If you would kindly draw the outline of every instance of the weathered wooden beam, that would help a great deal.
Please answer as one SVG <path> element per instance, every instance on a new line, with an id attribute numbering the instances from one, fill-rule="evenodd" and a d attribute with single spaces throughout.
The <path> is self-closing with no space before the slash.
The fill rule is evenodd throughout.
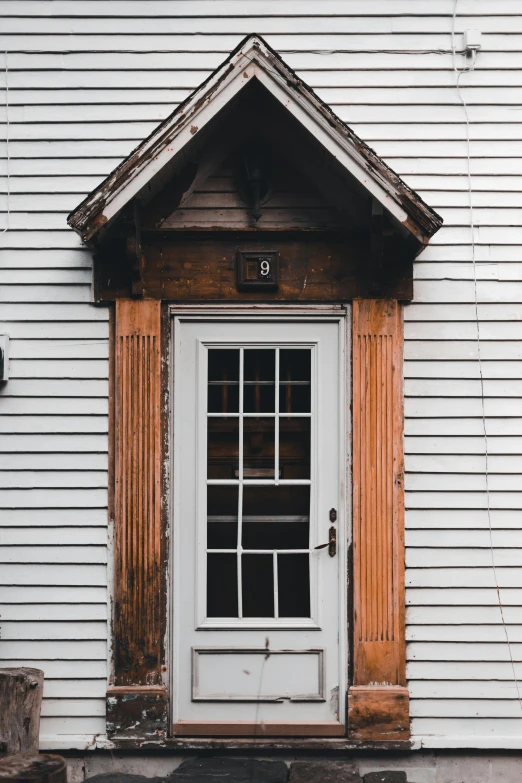
<path id="1" fill-rule="evenodd" d="M 40 713 L 43 693 L 44 675 L 42 670 L 31 668 L 5 668 L 0 670 L 0 753 L 13 754 L 38 753 L 39 743 Z"/>
<path id="2" fill-rule="evenodd" d="M 360 739 L 407 739 L 410 734 L 405 683 L 404 542 L 403 429 L 402 373 L 403 333 L 401 307 L 395 299 L 354 300 L 353 307 L 353 552 L 354 614 L 353 687 L 349 692 L 349 733 Z M 388 724 L 395 726 L 391 736 Z"/>
<path id="3" fill-rule="evenodd" d="M 143 279 L 145 267 L 145 258 L 142 241 L 141 226 L 142 222 L 141 213 L 141 206 L 138 200 L 134 199 L 124 218 L 124 225 L 126 226 L 128 234 L 125 241 L 125 255 L 131 271 L 131 293 L 133 297 L 142 297 L 144 293 Z"/>
<path id="4" fill-rule="evenodd" d="M 382 278 L 384 254 L 384 239 L 383 235 L 384 223 L 384 210 L 382 204 L 373 197 L 369 234 L 370 249 L 368 263 L 368 289 L 373 296 L 377 296 L 381 294 L 382 286 Z"/>

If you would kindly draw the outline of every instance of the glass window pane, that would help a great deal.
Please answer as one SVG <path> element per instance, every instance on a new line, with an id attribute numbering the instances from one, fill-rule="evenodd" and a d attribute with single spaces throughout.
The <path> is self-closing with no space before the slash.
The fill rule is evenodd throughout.
<path id="1" fill-rule="evenodd" d="M 245 478 L 274 478 L 275 460 L 275 418 L 259 418 L 244 418 L 243 423 L 244 432 L 243 443 L 243 469 Z"/>
<path id="2" fill-rule="evenodd" d="M 309 554 L 280 554 L 278 558 L 278 593 L 279 617 L 310 617 L 310 589 Z"/>
<path id="3" fill-rule="evenodd" d="M 310 479 L 311 439 L 311 421 L 309 417 L 299 418 L 281 416 L 279 427 L 279 453 L 280 477 L 284 479 Z"/>
<path id="4" fill-rule="evenodd" d="M 276 354 L 274 349 L 244 349 L 244 397 L 243 408 L 244 412 L 257 413 L 275 412 L 275 358 Z"/>
<path id="5" fill-rule="evenodd" d="M 207 554 L 207 617 L 238 617 L 237 565 L 237 556 L 233 554 Z"/>
<path id="6" fill-rule="evenodd" d="M 207 549 L 237 549 L 238 498 L 238 486 L 217 486 L 209 485 L 207 489 Z"/>
<path id="7" fill-rule="evenodd" d="M 243 617 L 274 617 L 273 555 L 255 554 L 242 556 L 242 589 Z"/>
<path id="8" fill-rule="evenodd" d="M 281 413 L 298 413 L 311 411 L 311 349 L 280 349 L 280 370 L 279 409 Z"/>
<path id="9" fill-rule="evenodd" d="M 242 546 L 246 549 L 304 549 L 309 547 L 309 520 L 310 488 L 306 486 L 266 486 L 260 487 L 244 486 L 243 497 Z"/>
<path id="10" fill-rule="evenodd" d="M 216 413 L 239 412 L 239 349 L 209 349 L 208 354 L 208 412 Z"/>
<path id="11" fill-rule="evenodd" d="M 232 479 L 237 477 L 237 473 L 239 458 L 239 418 L 207 418 L 208 431 L 207 452 L 207 460 L 208 466 L 207 475 L 209 479 Z"/>

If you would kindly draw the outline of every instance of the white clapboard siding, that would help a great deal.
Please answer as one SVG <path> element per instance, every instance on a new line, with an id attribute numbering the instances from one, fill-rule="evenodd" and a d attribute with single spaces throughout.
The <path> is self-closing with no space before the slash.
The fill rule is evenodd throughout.
<path id="1" fill-rule="evenodd" d="M 409 588 L 407 596 L 407 604 L 411 607 L 420 607 L 420 611 L 432 606 L 448 610 L 456 606 L 460 612 L 464 607 L 467 611 L 472 607 L 478 607 L 478 611 L 499 611 L 498 595 L 495 588 L 455 588 L 450 591 L 441 589 Z M 517 611 L 522 599 L 522 588 L 505 588 L 500 591 L 502 603 L 505 612 L 506 607 L 515 607 Z M 425 617 L 430 617 L 427 611 Z M 452 616 L 449 612 L 448 618 Z"/>
<path id="2" fill-rule="evenodd" d="M 490 509 L 488 514 L 488 509 L 445 509 L 443 515 L 436 507 L 425 509 L 410 509 L 408 513 L 408 529 L 415 529 L 429 528 L 435 530 L 439 528 L 443 530 L 450 528 L 493 528 L 504 529 L 513 528 L 518 529 L 520 525 L 520 512 L 512 509 Z"/>
<path id="3" fill-rule="evenodd" d="M 54 527 L 58 525 L 93 526 L 107 526 L 107 516 L 106 509 L 100 508 L 76 508 L 72 509 L 66 508 L 59 509 L 37 508 L 21 508 L 11 508 L 0 516 L 0 526 L 5 527 L 17 526 L 22 527 Z"/>
<path id="4" fill-rule="evenodd" d="M 66 224 L 66 215 L 253 30 L 259 32 L 347 123 L 444 217 L 445 223 L 415 264 L 414 302 L 405 307 L 405 428 L 408 660 L 413 734 L 427 746 L 520 745 L 522 722 L 491 561 L 491 543 L 517 677 L 522 681 L 522 369 L 522 113 L 522 23 L 519 0 L 458 0 L 455 43 L 460 51 L 464 29 L 479 29 L 484 36 L 474 72 L 461 76 L 462 93 L 469 105 L 476 271 L 472 259 L 464 113 L 455 86 L 451 34 L 455 0 L 248 0 L 114 0 L 106 4 L 96 0 L 4 0 L 0 5 L 0 228 L 7 227 L 7 194 L 9 190 L 9 231 L 0 234 L 0 332 L 11 336 L 11 380 L 0 389 L 0 517 L 0 614 L 6 626 L 0 651 L 3 666 L 41 666 L 47 675 L 41 731 L 45 748 L 86 747 L 105 732 L 104 697 L 107 673 L 106 617 L 108 309 L 90 305 L 92 256 Z M 488 483 L 482 421 L 485 412 L 488 438 Z M 477 330 L 480 334 L 484 400 L 478 367 Z M 477 276 L 479 331 L 476 322 L 474 270 Z M 229 199 L 226 183 L 215 181 L 216 190 Z M 9 163 L 5 138 L 9 120 Z M 457 66 L 468 64 L 458 52 Z"/>
<path id="5" fill-rule="evenodd" d="M 44 604 L 24 605 L 0 604 L 2 618 L 6 621 L 15 621 L 21 624 L 30 621 L 81 621 L 106 620 L 106 606 L 102 604 Z"/>
<path id="6" fill-rule="evenodd" d="M 0 453 L 0 471 L 32 471 L 32 475 L 36 481 L 36 475 L 42 473 L 42 460 L 48 474 L 52 471 L 60 471 L 75 472 L 79 479 L 89 471 L 97 472 L 102 471 L 106 472 L 108 467 L 108 457 L 107 453 L 76 454 L 72 453 L 25 453 Z M 66 475 L 62 473 L 64 480 Z M 13 398 L 15 401 L 20 398 Z"/>
<path id="7" fill-rule="evenodd" d="M 43 530 L 11 527 L 0 528 L 0 541 L 5 547 L 22 546 L 27 547 L 39 545 L 54 545 L 61 546 L 66 544 L 75 545 L 98 545 L 105 548 L 107 543 L 107 532 L 105 527 L 93 527 L 81 528 L 60 526 Z"/>

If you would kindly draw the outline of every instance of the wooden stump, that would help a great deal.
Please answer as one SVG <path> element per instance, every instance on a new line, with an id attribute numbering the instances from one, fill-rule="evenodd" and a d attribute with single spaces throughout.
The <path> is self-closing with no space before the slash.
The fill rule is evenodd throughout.
<path id="1" fill-rule="evenodd" d="M 67 766 L 65 760 L 59 755 L 38 755 L 26 754 L 6 757 L 0 759 L 0 783 L 67 783 Z"/>
<path id="2" fill-rule="evenodd" d="M 0 670 L 0 751 L 9 755 L 25 753 L 38 753 L 39 743 L 40 713 L 43 691 L 44 675 L 43 671 L 31 668 L 6 668 Z"/>

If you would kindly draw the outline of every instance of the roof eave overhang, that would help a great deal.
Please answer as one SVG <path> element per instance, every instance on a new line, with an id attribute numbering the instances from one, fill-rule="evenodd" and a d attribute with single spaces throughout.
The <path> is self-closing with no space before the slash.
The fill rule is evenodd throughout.
<path id="1" fill-rule="evenodd" d="M 303 124 L 348 173 L 356 178 L 367 191 L 417 240 L 420 251 L 442 224 L 442 218 L 435 212 L 367 145 L 294 73 L 260 36 L 252 35 L 247 37 L 219 68 L 110 174 L 68 217 L 68 223 L 86 243 L 94 243 L 100 230 L 116 217 L 129 201 L 140 192 L 219 111 L 253 79 L 257 79 L 299 122 Z"/>

